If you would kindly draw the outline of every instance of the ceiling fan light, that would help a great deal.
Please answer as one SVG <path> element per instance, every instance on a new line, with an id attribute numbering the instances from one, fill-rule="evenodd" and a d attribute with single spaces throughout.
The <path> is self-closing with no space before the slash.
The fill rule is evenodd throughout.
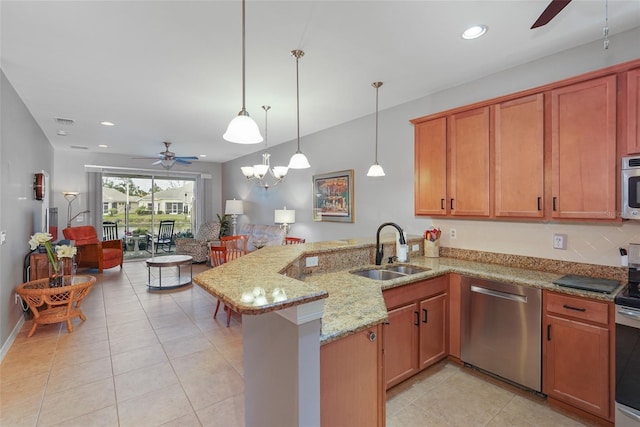
<path id="1" fill-rule="evenodd" d="M 369 177 L 380 177 L 385 176 L 385 174 L 383 169 L 378 163 L 374 163 L 369 169 L 367 173 L 368 178 Z"/>
<path id="2" fill-rule="evenodd" d="M 273 174 L 276 179 L 281 179 L 285 177 L 288 172 L 288 167 L 284 166 L 275 166 L 273 169 Z"/>
<path id="3" fill-rule="evenodd" d="M 160 163 L 165 169 L 169 169 L 170 168 L 175 164 L 175 160 L 173 159 L 162 159 Z"/>
<path id="4" fill-rule="evenodd" d="M 223 136 L 224 139 L 229 142 L 241 144 L 254 144 L 262 142 L 263 138 L 260 133 L 258 126 L 254 120 L 244 111 L 237 116 L 230 122 L 226 131 Z"/>
<path id="5" fill-rule="evenodd" d="M 488 30 L 488 27 L 485 25 L 475 25 L 466 29 L 462 34 L 462 38 L 466 40 L 470 40 L 478 38 L 485 34 Z"/>
<path id="6" fill-rule="evenodd" d="M 306 156 L 300 151 L 297 151 L 291 158 L 288 167 L 290 169 L 303 169 L 310 168 L 310 164 Z"/>
<path id="7" fill-rule="evenodd" d="M 245 177 L 248 178 L 252 177 L 254 174 L 253 167 L 249 166 L 243 166 L 245 167 L 241 167 L 242 172 Z"/>

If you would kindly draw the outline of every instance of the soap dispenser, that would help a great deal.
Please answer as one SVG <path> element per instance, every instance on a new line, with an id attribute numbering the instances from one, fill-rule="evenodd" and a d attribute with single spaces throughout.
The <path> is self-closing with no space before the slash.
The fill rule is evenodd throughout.
<path id="1" fill-rule="evenodd" d="M 408 260 L 408 244 L 401 244 L 400 241 L 400 236 L 399 232 L 396 232 L 396 255 L 398 259 L 399 262 L 407 262 Z M 403 232 L 404 240 L 406 243 L 406 232 Z"/>

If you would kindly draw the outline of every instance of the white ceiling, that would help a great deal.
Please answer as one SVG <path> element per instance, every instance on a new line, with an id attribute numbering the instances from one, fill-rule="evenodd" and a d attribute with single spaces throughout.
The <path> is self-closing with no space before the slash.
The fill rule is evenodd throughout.
<path id="1" fill-rule="evenodd" d="M 206 161 L 224 162 L 264 148 L 263 144 L 245 146 L 229 143 L 221 139 L 227 125 L 241 108 L 241 1 L 1 1 L 1 68 L 56 149 L 68 150 L 81 145 L 91 150 L 145 157 L 165 150 L 162 141 L 172 141 L 177 156 L 207 154 Z M 306 51 L 300 62 L 300 135 L 304 136 L 375 112 L 375 81 L 384 81 L 379 93 L 381 110 L 554 53 L 603 38 L 605 0 L 573 0 L 550 24 L 532 31 L 530 27 L 550 0 L 450 1 L 283 1 L 249 0 L 246 6 L 247 110 L 263 129 L 264 121 L 263 104 L 270 104 L 268 146 L 296 139 L 296 93 L 294 48 Z M 608 0 L 610 35 L 640 26 L 640 0 Z M 465 42 L 459 35 L 466 26 L 486 23 L 490 31 L 480 39 Z M 59 126 L 54 117 L 74 119 L 74 126 Z M 104 120 L 116 123 L 112 128 L 98 124 Z M 59 129 L 69 133 L 64 137 L 55 135 Z"/>

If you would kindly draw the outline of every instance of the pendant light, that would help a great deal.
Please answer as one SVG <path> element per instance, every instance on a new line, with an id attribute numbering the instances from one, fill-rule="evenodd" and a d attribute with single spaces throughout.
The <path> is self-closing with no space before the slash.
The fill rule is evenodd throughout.
<path id="1" fill-rule="evenodd" d="M 242 109 L 234 119 L 230 122 L 226 131 L 223 136 L 225 140 L 233 143 L 244 144 L 254 144 L 262 142 L 263 140 L 256 122 L 250 117 L 245 107 L 245 0 L 242 0 Z"/>
<path id="2" fill-rule="evenodd" d="M 297 98 L 297 150 L 295 154 L 291 157 L 288 167 L 291 169 L 303 169 L 310 168 L 310 165 L 306 156 L 301 152 L 300 147 L 300 130 L 299 115 L 300 117 L 299 108 L 299 75 L 298 68 L 299 58 L 303 56 L 304 52 L 301 50 L 291 50 L 292 55 L 296 58 L 296 76 Z"/>
<path id="3" fill-rule="evenodd" d="M 378 160 L 378 92 L 379 88 L 383 85 L 383 82 L 373 82 L 372 85 L 376 90 L 376 101 L 375 124 L 375 163 L 370 167 L 368 171 L 367 176 L 372 177 L 380 177 L 385 175 L 383 168 L 379 165 Z"/>

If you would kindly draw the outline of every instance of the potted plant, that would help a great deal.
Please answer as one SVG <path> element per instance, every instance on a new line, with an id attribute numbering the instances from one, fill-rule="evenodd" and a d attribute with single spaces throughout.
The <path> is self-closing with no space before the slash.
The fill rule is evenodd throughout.
<path id="1" fill-rule="evenodd" d="M 219 221 L 220 225 L 220 231 L 219 236 L 221 237 L 227 235 L 227 234 L 229 227 L 229 221 L 226 214 L 221 215 L 217 213 L 217 217 Z"/>

